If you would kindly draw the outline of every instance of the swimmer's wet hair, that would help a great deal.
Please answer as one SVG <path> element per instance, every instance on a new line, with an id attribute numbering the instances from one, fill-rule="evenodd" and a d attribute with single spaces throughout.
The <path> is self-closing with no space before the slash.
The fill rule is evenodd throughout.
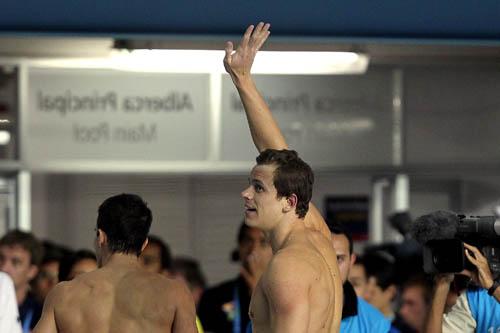
<path id="1" fill-rule="evenodd" d="M 152 221 L 152 214 L 146 203 L 139 196 L 132 194 L 121 194 L 106 199 L 100 206 L 98 212 L 97 227 L 106 233 L 108 240 L 108 247 L 111 252 L 128 253 L 132 253 L 138 256 L 140 255 L 142 246 L 148 235 Z"/>
<path id="2" fill-rule="evenodd" d="M 299 158 L 297 152 L 293 150 L 285 150 L 265 149 L 256 159 L 257 165 L 277 165 L 273 177 L 273 182 L 278 194 L 278 198 L 288 197 L 295 193 L 297 200 L 296 213 L 299 218 L 304 218 L 309 208 L 309 203 L 311 199 L 314 180 L 314 176 L 312 170 L 309 165 Z"/>

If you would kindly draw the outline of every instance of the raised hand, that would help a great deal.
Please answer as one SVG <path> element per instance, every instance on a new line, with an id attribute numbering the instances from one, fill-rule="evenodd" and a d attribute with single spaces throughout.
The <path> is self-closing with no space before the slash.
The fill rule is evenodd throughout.
<path id="1" fill-rule="evenodd" d="M 464 242 L 464 246 L 466 247 L 465 254 L 468 260 L 477 268 L 477 272 L 472 272 L 472 278 L 475 282 L 480 284 L 483 288 L 488 289 L 493 285 L 493 278 L 487 260 L 477 248 Z"/>
<path id="2" fill-rule="evenodd" d="M 224 66 L 227 72 L 228 72 L 235 83 L 246 76 L 248 77 L 254 60 L 257 53 L 268 37 L 270 33 L 269 29 L 271 24 L 261 22 L 255 27 L 251 24 L 247 29 L 239 45 L 235 51 L 232 41 L 228 41 L 226 44 L 225 51 Z"/>

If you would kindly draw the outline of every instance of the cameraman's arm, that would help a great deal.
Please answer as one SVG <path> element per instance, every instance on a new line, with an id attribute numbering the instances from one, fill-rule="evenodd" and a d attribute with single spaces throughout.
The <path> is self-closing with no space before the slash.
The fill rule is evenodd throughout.
<path id="1" fill-rule="evenodd" d="M 476 268 L 478 272 L 473 272 L 473 276 L 472 276 L 476 283 L 479 283 L 484 289 L 488 290 L 493 286 L 494 282 L 493 277 L 486 258 L 482 254 L 477 248 L 468 244 L 464 243 L 465 248 L 466 246 L 465 254 L 467 258 Z M 500 303 L 500 288 L 497 288 L 492 296 Z"/>
<path id="2" fill-rule="evenodd" d="M 496 289 L 492 296 L 500 303 L 500 287 L 496 288 Z"/>
<path id="3" fill-rule="evenodd" d="M 450 288 L 450 284 L 453 279 L 453 275 L 438 275 L 435 280 L 436 280 L 434 288 L 433 297 L 430 310 L 427 321 L 426 330 L 427 333 L 442 333 L 442 327 L 443 317 L 447 296 L 449 292 Z"/>

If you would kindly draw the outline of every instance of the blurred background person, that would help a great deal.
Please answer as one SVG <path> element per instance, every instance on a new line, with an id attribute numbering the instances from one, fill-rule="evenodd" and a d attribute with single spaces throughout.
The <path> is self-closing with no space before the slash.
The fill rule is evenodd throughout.
<path id="1" fill-rule="evenodd" d="M 269 242 L 262 231 L 256 228 L 249 227 L 242 223 L 239 229 L 237 239 L 238 249 L 233 254 L 232 259 L 240 261 L 240 273 L 237 277 L 206 290 L 203 294 L 199 304 L 198 311 L 199 316 L 205 330 L 209 332 L 220 333 L 228 333 L 245 332 L 247 326 L 250 320 L 248 315 L 250 299 L 252 293 L 262 273 L 265 269 L 272 256 L 272 250 Z"/>
<path id="2" fill-rule="evenodd" d="M 364 260 L 368 280 L 365 295 L 367 301 L 381 311 L 385 318 L 391 322 L 391 332 L 409 333 L 413 333 L 414 331 L 395 310 L 396 308 L 396 301 L 398 294 L 398 286 L 395 265 L 395 258 L 389 253 L 385 251 L 380 251 L 372 252 L 370 251 L 365 253 Z"/>
<path id="3" fill-rule="evenodd" d="M 427 316 L 430 310 L 430 307 L 432 295 L 432 282 L 423 276 L 418 276 L 409 280 L 403 285 L 401 295 L 401 305 L 399 310 L 399 314 L 406 324 L 412 328 L 416 333 L 425 333 L 425 325 L 427 321 Z"/>
<path id="4" fill-rule="evenodd" d="M 32 289 L 33 293 L 39 302 L 42 304 L 50 290 L 59 282 L 59 271 L 60 263 L 63 257 L 71 253 L 71 251 L 49 241 L 43 241 L 42 245 L 44 249 L 44 255 L 37 276 L 32 282 Z"/>
<path id="5" fill-rule="evenodd" d="M 59 281 L 69 281 L 75 278 L 76 276 L 93 271 L 97 269 L 97 262 L 96 255 L 91 251 L 82 249 L 77 251 L 74 253 L 66 256 L 61 260 L 59 272 Z"/>
<path id="6" fill-rule="evenodd" d="M 169 247 L 159 236 L 150 235 L 148 238 L 148 244 L 141 254 L 139 258 L 143 266 L 148 272 L 152 272 L 161 273 L 169 276 L 171 272 L 172 268 L 172 255 Z"/>
<path id="7" fill-rule="evenodd" d="M 348 280 L 349 273 L 356 259 L 356 255 L 353 252 L 353 241 L 350 235 L 341 224 L 329 221 L 327 224 L 332 236 L 332 241 L 337 257 L 337 261 L 343 285 L 343 301 L 342 316 L 340 332 L 368 332 L 377 333 L 375 332 L 385 333 L 389 332 L 390 327 L 390 323 L 383 315 L 380 311 L 357 296 L 353 287 Z"/>
<path id="8" fill-rule="evenodd" d="M 43 247 L 33 234 L 17 230 L 14 230 L 9 232 L 0 239 L 0 271 L 7 273 L 11 278 L 14 284 L 18 306 L 23 332 L 30 332 L 35 326 L 41 315 L 42 309 L 42 305 L 30 291 L 30 282 L 36 277 L 43 254 Z"/>
<path id="9" fill-rule="evenodd" d="M 364 266 L 363 259 L 360 255 L 356 255 L 355 260 L 349 271 L 348 280 L 353 287 L 355 291 L 357 296 L 364 298 L 366 290 L 367 283 L 367 279 L 366 270 Z"/>
<path id="10" fill-rule="evenodd" d="M 173 260 L 172 271 L 172 277 L 180 279 L 186 283 L 190 290 L 193 296 L 195 303 L 196 307 L 198 307 L 199 302 L 204 291 L 206 287 L 206 280 L 201 270 L 199 263 L 195 259 L 184 257 L 177 257 Z"/>
<path id="11" fill-rule="evenodd" d="M 388 320 L 393 321 L 395 318 L 395 312 L 393 308 L 393 302 L 397 295 L 397 286 L 395 281 L 394 264 L 394 258 L 387 252 L 378 251 L 374 253 L 366 253 L 364 257 L 364 261 L 367 275 L 368 276 L 365 296 L 367 301 L 378 309 Z"/>

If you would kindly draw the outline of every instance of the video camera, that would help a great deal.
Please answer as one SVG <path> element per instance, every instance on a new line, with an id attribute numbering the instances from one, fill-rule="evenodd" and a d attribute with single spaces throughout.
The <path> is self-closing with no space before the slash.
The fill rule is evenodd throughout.
<path id="1" fill-rule="evenodd" d="M 443 224 L 442 228 L 448 230 L 445 232 L 439 231 L 440 226 L 433 225 L 439 229 L 431 233 L 427 228 L 425 237 L 430 238 L 423 243 L 424 271 L 429 274 L 442 273 L 458 273 L 465 269 L 470 270 L 475 270 L 475 268 L 465 255 L 465 250 L 463 242 L 477 247 L 486 258 L 490 267 L 491 272 L 494 278 L 500 276 L 500 219 L 494 216 L 474 216 L 456 215 L 452 218 L 447 219 L 450 220 Z M 450 229 L 454 231 L 454 235 L 450 233 Z M 432 218 L 432 214 L 427 215 Z"/>

